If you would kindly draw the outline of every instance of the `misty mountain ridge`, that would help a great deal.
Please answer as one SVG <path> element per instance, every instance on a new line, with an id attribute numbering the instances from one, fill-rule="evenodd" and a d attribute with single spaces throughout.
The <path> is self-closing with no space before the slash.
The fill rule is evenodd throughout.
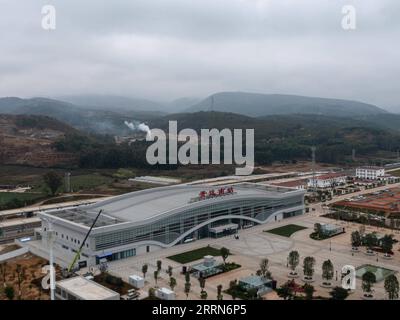
<path id="1" fill-rule="evenodd" d="M 68 102 L 78 106 L 83 107 L 94 109 L 98 109 L 116 111 L 120 110 L 127 111 L 163 111 L 164 107 L 162 103 L 145 99 L 135 98 L 122 96 L 112 95 L 99 95 L 94 94 L 90 95 L 68 95 L 56 97 L 56 99 Z"/>
<path id="2" fill-rule="evenodd" d="M 128 128 L 124 125 L 124 121 L 131 120 L 143 121 L 164 115 L 165 113 L 154 111 L 124 111 L 120 110 L 116 111 L 98 109 L 89 107 L 78 106 L 72 103 L 46 98 L 35 98 L 25 99 L 14 97 L 8 97 L 4 98 L 0 98 L 0 114 L 29 115 L 41 115 L 50 117 L 66 123 L 80 130 L 104 134 L 123 134 L 128 132 Z"/>
<path id="3" fill-rule="evenodd" d="M 293 95 L 271 94 L 265 94 L 241 92 L 221 92 L 212 95 L 195 105 L 187 109 L 188 112 L 209 111 L 231 112 L 256 117 L 269 115 L 290 114 L 313 114 L 349 117 L 368 115 L 389 113 L 387 111 L 374 105 L 356 101 L 337 99 L 310 97 Z"/>
<path id="4" fill-rule="evenodd" d="M 132 109 L 147 106 L 159 107 L 159 103 L 146 100 L 116 96 L 96 95 L 75 96 L 65 101 L 40 97 L 28 99 L 13 97 L 0 98 L 0 113 L 9 114 L 24 114 L 48 116 L 64 122 L 80 130 L 103 134 L 124 135 L 129 133 L 124 121 L 154 122 L 152 120 L 163 119 L 168 114 L 172 115 L 180 114 L 179 118 L 183 121 L 188 128 L 197 127 L 200 122 L 187 115 L 199 111 L 217 111 L 225 114 L 226 120 L 237 116 L 233 114 L 242 115 L 235 124 L 254 122 L 242 116 L 245 115 L 254 119 L 274 115 L 291 115 L 295 117 L 302 114 L 348 118 L 355 123 L 358 119 L 364 124 L 368 123 L 376 127 L 398 131 L 400 127 L 400 115 L 392 114 L 374 105 L 354 101 L 286 95 L 274 95 L 236 92 L 220 92 L 202 100 L 188 97 L 177 99 L 164 105 L 164 112 L 155 110 L 139 111 Z M 219 117 L 208 117 L 207 115 L 196 114 L 203 119 L 218 126 L 225 121 Z M 192 103 L 196 104 L 190 107 Z M 168 113 L 172 111 L 176 113 Z"/>

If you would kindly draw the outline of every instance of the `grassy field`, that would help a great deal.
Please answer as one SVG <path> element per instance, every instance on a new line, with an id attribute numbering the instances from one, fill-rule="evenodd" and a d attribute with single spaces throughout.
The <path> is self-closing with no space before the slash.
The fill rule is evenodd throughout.
<path id="1" fill-rule="evenodd" d="M 179 263 L 184 264 L 201 259 L 205 256 L 207 255 L 216 256 L 220 256 L 220 250 L 209 246 L 205 247 L 204 247 L 189 251 L 185 252 L 175 255 L 167 257 L 169 259 Z"/>
<path id="2" fill-rule="evenodd" d="M 87 174 L 83 175 L 71 176 L 71 187 L 74 192 L 87 189 L 91 189 L 107 184 L 105 185 L 112 183 L 114 179 L 111 177 L 99 174 L 94 173 L 92 174 Z"/>
<path id="3" fill-rule="evenodd" d="M 282 236 L 289 237 L 294 233 L 301 230 L 306 229 L 308 228 L 301 226 L 293 224 L 289 224 L 284 226 L 269 230 L 268 230 L 263 231 L 266 232 Z"/>
<path id="4" fill-rule="evenodd" d="M 25 204 L 29 204 L 37 200 L 43 199 L 47 196 L 46 195 L 42 193 L 24 193 L 4 192 L 0 192 L 0 208 L 5 207 L 9 205 L 14 203 L 17 207 L 18 204 L 24 205 Z"/>

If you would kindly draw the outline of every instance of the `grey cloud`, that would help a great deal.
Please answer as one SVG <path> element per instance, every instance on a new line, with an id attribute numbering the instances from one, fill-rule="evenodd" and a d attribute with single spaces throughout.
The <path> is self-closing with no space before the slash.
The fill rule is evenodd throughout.
<path id="1" fill-rule="evenodd" d="M 400 23 L 396 15 L 400 8 L 398 0 L 302 0 L 164 0 L 107 0 L 30 1 L 0 0 L 0 95 L 35 96 L 39 95 L 52 96 L 68 94 L 101 93 L 143 97 L 161 100 L 171 100 L 183 96 L 203 96 L 218 91 L 238 90 L 271 93 L 288 93 L 354 99 L 375 103 L 381 106 L 400 105 L 398 80 L 400 47 L 398 43 Z M 41 6 L 45 4 L 53 4 L 57 11 L 57 29 L 51 33 L 40 28 Z M 344 31 L 341 27 L 341 7 L 353 3 L 357 10 L 358 28 L 354 31 Z"/>

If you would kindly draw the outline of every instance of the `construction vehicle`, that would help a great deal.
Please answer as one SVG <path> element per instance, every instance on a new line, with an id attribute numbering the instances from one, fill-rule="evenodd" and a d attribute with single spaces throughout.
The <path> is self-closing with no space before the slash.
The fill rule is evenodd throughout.
<path id="1" fill-rule="evenodd" d="M 73 269 L 74 266 L 78 260 L 79 260 L 81 251 L 85 244 L 87 239 L 96 223 L 99 217 L 103 210 L 100 210 L 93 222 L 90 228 L 81 244 L 79 249 L 76 254 L 73 260 L 68 268 L 68 273 L 70 273 Z"/>

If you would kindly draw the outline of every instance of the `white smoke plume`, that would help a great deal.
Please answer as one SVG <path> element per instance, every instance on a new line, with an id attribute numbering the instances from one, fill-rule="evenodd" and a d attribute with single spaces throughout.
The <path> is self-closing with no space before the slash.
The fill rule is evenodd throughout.
<path id="1" fill-rule="evenodd" d="M 147 134 L 147 138 L 151 137 L 151 130 L 148 125 L 144 124 L 146 123 L 141 123 L 137 121 L 132 122 L 124 121 L 124 124 L 133 131 L 139 131 L 146 132 Z"/>

